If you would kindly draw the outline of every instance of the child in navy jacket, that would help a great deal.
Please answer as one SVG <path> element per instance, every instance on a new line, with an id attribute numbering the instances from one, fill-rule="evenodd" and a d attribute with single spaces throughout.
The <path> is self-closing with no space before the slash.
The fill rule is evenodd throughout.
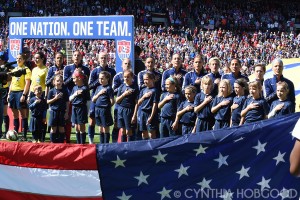
<path id="1" fill-rule="evenodd" d="M 122 142 L 128 141 L 132 141 L 134 140 L 133 135 L 133 130 L 136 126 L 136 121 L 133 116 L 136 103 L 137 103 L 138 95 L 139 93 L 137 85 L 134 82 L 134 75 L 132 71 L 130 70 L 126 70 L 123 72 L 124 82 L 118 89 L 118 91 L 116 101 L 118 105 L 117 117 L 118 123 L 118 128 L 122 128 Z"/>
<path id="2" fill-rule="evenodd" d="M 181 96 L 180 94 L 181 90 L 178 81 L 175 77 L 170 76 L 170 77 L 166 79 L 165 84 L 165 89 L 168 91 L 161 95 L 160 101 L 157 108 L 161 109 L 160 120 L 160 136 L 161 138 L 166 137 L 173 136 L 177 135 L 177 129 L 176 129 L 171 125 L 174 123 L 177 110 L 181 102 Z"/>
<path id="3" fill-rule="evenodd" d="M 111 75 L 109 72 L 105 71 L 101 71 L 99 75 L 99 79 L 100 85 L 98 86 L 92 99 L 95 105 L 95 117 L 97 126 L 99 126 L 100 138 L 100 143 L 109 143 L 110 139 L 110 126 L 113 125 L 113 120 L 111 112 L 111 109 L 114 104 L 114 94 L 113 90 L 111 86 Z"/>
<path id="4" fill-rule="evenodd" d="M 65 87 L 63 87 L 63 78 L 60 74 L 56 74 L 58 75 L 55 75 L 52 82 L 53 82 L 54 87 L 49 91 L 47 99 L 47 103 L 50 105 L 49 114 L 49 119 L 48 123 L 51 128 L 50 135 L 50 142 L 57 143 L 63 143 L 65 138 L 65 129 L 66 121 L 69 117 L 68 112 L 69 114 L 69 98 L 68 93 Z M 57 130 L 58 128 L 58 132 L 57 134 Z"/>
<path id="5" fill-rule="evenodd" d="M 219 87 L 218 96 L 214 99 L 211 111 L 214 115 L 215 117 L 215 121 L 214 130 L 220 129 L 223 128 L 228 127 L 230 126 L 231 110 L 231 106 L 233 101 L 233 97 L 231 96 L 232 88 L 228 79 L 224 79 L 220 81 Z"/>
<path id="6" fill-rule="evenodd" d="M 268 118 L 281 116 L 284 115 L 288 114 L 293 113 L 294 107 L 293 109 L 294 104 L 288 99 L 289 88 L 287 83 L 283 81 L 277 83 L 277 87 L 276 91 L 278 99 L 272 102 L 270 109 L 270 113 L 268 114 Z"/>
<path id="7" fill-rule="evenodd" d="M 139 130 L 142 131 L 142 137 L 143 139 L 156 138 L 157 131 L 158 127 L 158 113 L 159 91 L 155 86 L 155 76 L 153 73 L 149 72 L 145 72 L 143 76 L 143 82 L 146 87 L 145 87 L 140 91 L 139 98 L 138 102 L 135 108 L 134 117 L 136 118 L 138 114 L 139 121 L 138 119 L 139 125 Z"/>
<path id="8" fill-rule="evenodd" d="M 75 127 L 76 132 L 77 144 L 85 144 L 86 136 L 85 124 L 88 122 L 88 115 L 87 102 L 90 101 L 90 94 L 89 89 L 87 85 L 87 78 L 83 73 L 81 70 L 76 69 L 73 74 L 73 80 L 75 84 L 75 85 L 72 90 L 71 95 L 69 99 L 72 105 L 72 113 L 71 120 Z"/>
<path id="9" fill-rule="evenodd" d="M 46 100 L 42 97 L 42 92 L 43 94 L 42 87 L 39 85 L 38 85 L 34 87 L 34 92 L 35 96 L 30 99 L 29 104 L 29 108 L 31 112 L 30 126 L 30 130 L 32 131 L 33 138 L 33 142 L 44 142 L 43 139 L 43 130 L 46 118 L 47 106 Z"/>
<path id="10" fill-rule="evenodd" d="M 172 128 L 176 130 L 178 126 L 178 124 L 179 122 L 182 126 L 182 134 L 188 134 L 192 133 L 193 129 L 195 125 L 196 119 L 197 117 L 195 112 L 194 111 L 194 101 L 197 91 L 196 87 L 189 85 L 184 89 L 186 100 L 180 104 L 179 108 L 178 108 L 176 117 L 175 121 L 172 126 Z"/>

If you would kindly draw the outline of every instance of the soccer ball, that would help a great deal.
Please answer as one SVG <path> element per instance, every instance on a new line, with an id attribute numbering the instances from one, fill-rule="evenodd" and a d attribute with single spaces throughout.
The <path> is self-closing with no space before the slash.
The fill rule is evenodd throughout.
<path id="1" fill-rule="evenodd" d="M 18 137 L 18 133 L 14 130 L 9 130 L 6 134 L 6 139 L 9 140 L 13 141 L 17 141 Z"/>

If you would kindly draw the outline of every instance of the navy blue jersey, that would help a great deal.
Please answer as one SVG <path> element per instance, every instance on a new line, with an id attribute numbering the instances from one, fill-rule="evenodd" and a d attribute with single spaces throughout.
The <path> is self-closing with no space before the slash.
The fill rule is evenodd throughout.
<path id="1" fill-rule="evenodd" d="M 134 74 L 137 75 L 139 74 L 137 73 L 139 73 L 146 68 L 144 63 L 140 58 L 136 58 L 134 62 Z"/>
<path id="2" fill-rule="evenodd" d="M 223 101 L 225 101 L 229 100 L 231 102 L 228 105 L 224 106 L 221 107 L 215 114 L 215 119 L 218 120 L 222 121 L 226 121 L 230 120 L 231 114 L 231 106 L 233 101 L 233 97 L 230 96 L 226 97 L 222 97 L 224 96 L 218 97 L 217 95 L 213 101 L 212 107 L 214 107 Z"/>
<path id="3" fill-rule="evenodd" d="M 66 110 L 66 104 L 69 100 L 69 98 L 67 90 L 64 87 L 61 89 L 52 88 L 49 92 L 47 98 L 47 100 L 51 100 L 52 99 L 58 94 L 62 92 L 63 93 L 63 97 L 58 99 L 54 102 L 51 105 L 50 103 L 50 108 L 51 110 L 64 111 Z"/>
<path id="4" fill-rule="evenodd" d="M 29 108 L 31 112 L 31 115 L 34 116 L 44 116 L 44 115 L 47 110 L 47 104 L 45 99 L 43 98 L 39 99 L 42 101 L 38 103 L 35 103 L 35 102 L 38 98 L 35 96 L 31 98 L 29 102 Z"/>
<path id="5" fill-rule="evenodd" d="M 196 120 L 197 117 L 195 112 L 193 111 L 195 110 L 191 110 L 191 111 L 186 112 L 182 115 L 180 119 L 180 123 L 187 124 L 195 124 Z M 180 107 L 179 105 L 178 111 L 180 111 L 189 106 L 195 107 L 194 106 L 194 102 L 190 102 L 186 100 L 183 102 L 181 102 Z"/>
<path id="6" fill-rule="evenodd" d="M 182 87 L 183 82 L 185 74 L 187 73 L 181 66 L 178 71 L 173 67 L 165 71 L 164 72 L 162 76 L 162 80 L 161 84 L 162 90 L 163 92 L 167 91 L 165 89 L 165 83 L 166 79 L 170 77 L 170 76 L 181 75 L 182 77 L 178 80 L 181 87 Z"/>
<path id="7" fill-rule="evenodd" d="M 273 101 L 277 100 L 278 98 L 276 93 L 277 87 L 276 83 L 278 82 L 277 77 L 275 74 L 273 77 L 265 80 L 264 83 L 263 88 L 264 86 L 264 96 L 270 106 L 271 105 Z M 287 83 L 289 88 L 288 99 L 289 100 L 292 102 L 293 106 L 293 112 L 295 112 L 295 91 L 293 82 L 288 79 L 287 79 L 282 76 L 280 77 L 280 81 L 283 81 Z"/>
<path id="8" fill-rule="evenodd" d="M 88 87 L 84 85 L 83 86 L 79 86 L 75 85 L 72 90 L 71 95 L 73 95 L 75 93 L 79 90 L 83 90 L 83 92 L 79 95 L 76 96 L 71 103 L 73 104 L 71 105 L 76 105 L 78 106 L 85 105 L 88 103 L 86 102 L 90 100 L 90 93 Z"/>
<path id="9" fill-rule="evenodd" d="M 209 73 L 208 75 L 212 80 L 213 85 L 212 94 L 214 94 L 215 97 L 218 93 L 218 84 L 216 84 L 214 83 L 216 79 L 219 79 L 217 78 L 221 79 L 221 75 L 218 71 L 216 74 L 212 73 Z"/>
<path id="10" fill-rule="evenodd" d="M 213 116 L 211 112 L 212 105 L 213 101 L 211 101 L 211 102 L 207 104 L 197 113 L 197 117 L 200 119 L 204 119 L 213 118 Z M 195 107 L 198 106 L 205 100 L 206 96 L 210 96 L 215 97 L 211 95 L 208 95 L 204 94 L 202 91 L 195 96 L 194 105 Z"/>
<path id="11" fill-rule="evenodd" d="M 237 104 L 238 106 L 237 108 L 233 110 L 231 114 L 231 118 L 233 122 L 238 122 L 239 124 L 241 117 L 241 113 L 243 106 L 244 103 L 246 99 L 246 96 L 239 96 L 241 97 L 235 96 L 233 100 L 233 104 Z"/>
<path id="12" fill-rule="evenodd" d="M 276 117 L 289 114 L 292 113 L 293 113 L 293 108 L 294 106 L 292 102 L 288 100 L 282 101 L 281 102 L 278 98 L 278 100 L 273 101 L 271 105 L 270 110 L 271 111 L 278 105 L 283 103 L 284 104 L 283 108 L 275 113 L 274 117 Z"/>
<path id="13" fill-rule="evenodd" d="M 123 72 L 120 72 L 116 74 L 113 79 L 113 83 L 112 87 L 114 91 L 115 95 L 116 93 L 117 95 L 118 89 L 122 84 L 124 84 Z M 137 77 L 138 76 L 134 75 L 133 80 L 133 86 L 134 84 L 137 88 L 138 86 L 138 84 Z"/>
<path id="14" fill-rule="evenodd" d="M 215 74 L 211 72 L 211 73 L 206 74 L 211 78 L 213 83 L 214 83 L 215 80 L 219 78 L 220 80 L 221 78 L 222 77 L 220 73 L 218 72 Z"/>
<path id="15" fill-rule="evenodd" d="M 202 70 L 201 71 L 199 74 L 194 70 L 192 71 L 191 71 L 185 74 L 184 80 L 183 81 L 183 85 L 182 89 L 183 89 L 189 85 L 195 86 L 197 89 L 198 94 L 200 91 L 200 84 L 196 84 L 195 81 L 199 78 L 201 78 L 207 74 Z"/>
<path id="16" fill-rule="evenodd" d="M 237 79 L 244 78 L 247 82 L 249 81 L 248 77 L 245 76 L 241 74 L 241 73 L 240 71 L 238 75 L 236 78 L 232 72 L 231 73 L 225 74 L 223 75 L 221 79 L 223 80 L 224 79 L 228 79 L 230 82 L 232 89 L 234 89 L 234 83 Z"/>
<path id="17" fill-rule="evenodd" d="M 245 119 L 245 123 L 248 123 L 265 119 L 265 116 L 268 115 L 269 111 L 269 106 L 267 102 L 264 98 L 255 99 L 252 97 L 250 97 L 246 99 L 243 107 L 243 110 L 249 105 L 252 103 L 258 103 L 259 105 L 259 107 L 258 108 L 249 110 L 246 114 Z"/>
<path id="18" fill-rule="evenodd" d="M 110 99 L 113 99 L 114 98 L 114 94 L 111 86 L 110 85 L 106 85 L 106 86 L 101 85 L 99 86 L 98 86 L 96 90 L 94 95 L 96 95 L 102 90 L 106 90 L 106 92 L 104 94 L 100 95 L 98 99 L 96 100 L 95 105 L 96 107 L 100 107 L 105 108 L 105 107 L 109 108 L 111 107 L 111 103 Z"/>
<path id="19" fill-rule="evenodd" d="M 69 95 L 71 94 L 72 90 L 75 85 L 73 81 L 72 76 L 76 68 L 81 68 L 84 74 L 89 78 L 90 72 L 89 68 L 85 66 L 81 65 L 77 67 L 73 64 L 65 66 L 63 73 L 63 78 L 64 84 L 67 88 Z"/>
<path id="20" fill-rule="evenodd" d="M 143 95 L 149 92 L 152 92 L 150 97 L 147 98 L 143 100 L 139 108 L 144 111 L 146 112 L 150 112 L 151 113 L 153 107 L 153 103 L 158 103 L 159 101 L 159 94 L 157 90 L 157 88 L 153 87 L 155 88 L 144 88 L 140 91 L 139 98 L 142 98 Z"/>
<path id="21" fill-rule="evenodd" d="M 55 74 L 56 71 L 63 70 L 64 68 L 64 66 L 60 66 L 62 67 L 60 68 L 55 65 L 54 65 L 50 67 L 47 74 L 46 79 L 46 85 L 51 88 L 53 88 L 54 87 L 52 81 L 53 83 L 53 81 Z"/>
<path id="22" fill-rule="evenodd" d="M 138 88 L 136 84 L 131 84 L 133 85 L 127 86 L 124 82 L 118 89 L 117 97 L 121 96 L 126 90 L 134 90 L 130 95 L 126 95 L 121 101 L 118 105 L 127 108 L 131 108 L 133 109 L 135 107 L 139 92 Z"/>
<path id="23" fill-rule="evenodd" d="M 93 96 L 98 86 L 100 86 L 99 80 L 99 76 L 100 72 L 105 71 L 109 72 L 111 76 L 111 79 L 113 79 L 116 74 L 116 71 L 114 69 L 107 66 L 105 67 L 97 66 L 99 67 L 97 67 L 93 70 L 91 72 L 88 83 L 90 91 L 91 90 L 92 90 L 92 94 L 91 95 Z"/>
<path id="24" fill-rule="evenodd" d="M 160 116 L 164 118 L 174 118 L 175 120 L 177 109 L 178 111 L 179 106 L 181 102 L 181 95 L 177 93 L 172 93 L 166 92 L 161 95 L 160 102 L 163 101 L 166 96 L 171 95 L 173 94 L 174 96 L 171 100 L 164 104 L 165 105 L 161 108 L 161 112 Z"/>
<path id="25" fill-rule="evenodd" d="M 155 76 L 155 81 L 154 85 L 157 90 L 159 93 L 160 95 L 161 91 L 161 87 L 162 75 L 160 72 L 154 71 L 145 70 L 141 71 L 138 75 L 138 85 L 140 90 L 141 90 L 146 87 L 144 84 L 144 82 L 143 77 L 146 72 L 149 72 L 154 74 Z"/>

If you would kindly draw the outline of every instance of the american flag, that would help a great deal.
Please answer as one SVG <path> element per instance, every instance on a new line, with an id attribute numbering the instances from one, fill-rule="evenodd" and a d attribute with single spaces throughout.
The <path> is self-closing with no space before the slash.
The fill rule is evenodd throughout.
<path id="1" fill-rule="evenodd" d="M 291 176 L 289 172 L 289 156 L 295 140 L 290 134 L 300 116 L 300 112 L 280 118 L 267 120 L 238 127 L 177 137 L 116 144 L 92 145 L 62 144 L 11 142 L 0 142 L 0 199 L 21 199 L 64 200 L 76 199 L 85 200 L 95 199 L 114 200 L 124 200 L 213 199 L 299 199 L 300 193 L 300 179 Z"/>
<path id="2" fill-rule="evenodd" d="M 100 175 L 103 194 L 103 199 L 138 200 L 144 199 L 148 200 L 185 199 L 299 199 L 300 193 L 300 179 L 293 177 L 289 174 L 289 156 L 295 140 L 290 134 L 299 117 L 299 113 L 285 117 L 248 124 L 239 127 L 169 138 L 118 144 L 97 145 L 98 170 Z"/>

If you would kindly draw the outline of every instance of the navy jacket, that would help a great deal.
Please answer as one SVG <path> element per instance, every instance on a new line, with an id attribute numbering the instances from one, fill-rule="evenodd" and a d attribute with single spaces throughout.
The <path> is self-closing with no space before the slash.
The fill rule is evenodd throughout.
<path id="1" fill-rule="evenodd" d="M 46 79 L 46 85 L 51 88 L 53 88 L 53 86 L 52 82 L 54 78 L 55 72 L 59 70 L 63 70 L 64 69 L 64 65 L 63 64 L 62 68 L 59 68 L 55 65 L 54 65 L 50 67 L 47 74 Z"/>
<path id="2" fill-rule="evenodd" d="M 165 89 L 165 83 L 166 79 L 170 77 L 171 76 L 175 75 L 180 74 L 182 75 L 181 79 L 179 81 L 181 82 L 179 83 L 182 88 L 182 86 L 185 74 L 187 73 L 181 66 L 177 72 L 176 71 L 174 67 L 171 68 L 165 71 L 164 72 L 162 76 L 162 80 L 161 84 L 162 90 L 163 92 L 167 91 Z"/>
<path id="3" fill-rule="evenodd" d="M 99 66 L 97 67 L 93 70 L 92 71 L 90 75 L 88 83 L 90 91 L 91 89 L 92 91 L 92 96 L 93 96 L 98 86 L 100 86 L 99 80 L 99 76 L 100 72 L 105 71 L 109 72 L 111 75 L 111 80 L 113 80 L 113 79 L 116 74 L 116 73 L 115 69 L 108 67 L 109 66 L 103 67 Z"/>
<path id="4" fill-rule="evenodd" d="M 194 70 L 192 71 L 191 71 L 185 74 L 184 81 L 183 80 L 183 85 L 182 89 L 186 88 L 189 85 L 195 86 L 197 90 L 198 94 L 200 91 L 200 84 L 195 84 L 195 81 L 199 78 L 201 78 L 207 74 L 202 70 L 201 71 L 199 74 Z"/>
<path id="5" fill-rule="evenodd" d="M 71 94 L 72 90 L 75 85 L 73 81 L 72 76 L 74 72 L 77 67 L 73 64 L 65 66 L 63 73 L 63 78 L 64 84 L 66 87 L 69 95 Z M 77 68 L 82 68 L 83 72 L 87 77 L 88 78 L 90 74 L 90 71 L 88 67 L 81 65 Z"/>
<path id="6" fill-rule="evenodd" d="M 271 105 L 273 101 L 277 100 L 278 98 L 276 92 L 277 87 L 276 84 L 278 81 L 276 76 L 274 75 L 273 77 L 265 80 L 263 85 L 264 89 L 264 96 L 269 105 Z M 285 81 L 288 85 L 289 89 L 288 100 L 290 100 L 292 102 L 293 106 L 292 111 L 295 112 L 295 91 L 293 82 L 288 79 L 281 76 L 280 79 L 280 81 Z"/>

